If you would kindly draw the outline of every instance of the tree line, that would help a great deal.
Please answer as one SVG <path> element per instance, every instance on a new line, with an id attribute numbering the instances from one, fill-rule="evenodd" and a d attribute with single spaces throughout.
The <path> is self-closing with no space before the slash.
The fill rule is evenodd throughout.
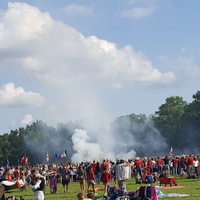
<path id="1" fill-rule="evenodd" d="M 161 153 L 161 148 L 166 152 L 171 146 L 177 154 L 200 154 L 200 148 L 199 144 L 200 138 L 200 91 L 198 91 L 192 95 L 193 101 L 188 104 L 181 96 L 173 96 L 166 98 L 165 102 L 161 105 L 155 113 L 149 116 L 142 114 L 137 115 L 133 114 L 117 117 L 111 124 L 111 130 L 114 134 L 118 133 L 117 137 L 122 141 L 129 137 L 127 149 L 133 148 L 139 156 L 152 156 Z M 0 136 L 0 160 L 4 166 L 8 162 L 13 165 L 17 165 L 20 161 L 25 152 L 26 153 L 31 164 L 42 163 L 46 162 L 46 155 L 48 150 L 49 159 L 56 162 L 55 153 L 61 152 L 67 148 L 68 152 L 68 160 L 74 152 L 72 145 L 71 137 L 74 133 L 74 129 L 79 128 L 84 128 L 80 121 L 75 122 L 59 123 L 56 127 L 47 125 L 45 122 L 37 121 L 25 127 L 26 128 L 20 127 L 15 130 L 11 130 L 10 133 L 2 133 Z"/>

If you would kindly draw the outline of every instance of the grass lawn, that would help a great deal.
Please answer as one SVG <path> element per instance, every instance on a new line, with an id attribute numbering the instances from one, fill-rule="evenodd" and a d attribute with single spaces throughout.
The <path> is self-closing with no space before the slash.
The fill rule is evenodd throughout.
<path id="1" fill-rule="evenodd" d="M 189 179 L 176 177 L 177 182 L 178 186 L 185 186 L 181 188 L 170 187 L 170 189 L 165 189 L 161 187 L 161 192 L 165 194 L 174 193 L 184 194 L 188 194 L 191 196 L 187 197 L 171 197 L 170 200 L 176 200 L 180 199 L 185 200 L 200 200 L 200 182 L 196 179 Z M 61 184 L 59 182 L 58 187 L 58 194 L 50 194 L 49 186 L 46 187 L 45 198 L 45 200 L 61 200 L 65 199 L 72 200 L 76 200 L 76 194 L 80 191 L 80 187 L 78 182 L 74 183 L 70 183 L 69 185 L 68 192 L 67 194 L 63 193 L 63 189 Z M 6 193 L 6 197 L 11 196 L 13 195 L 17 197 L 22 196 L 26 200 L 32 200 L 34 199 L 32 190 L 28 187 L 26 190 L 22 192 L 18 189 L 11 190 L 7 192 Z M 126 186 L 128 191 L 135 191 L 140 185 L 135 184 L 135 180 L 133 179 L 131 180 L 127 180 L 126 182 Z M 103 194 L 102 190 L 101 192 L 97 191 L 99 196 Z M 100 186 L 96 185 L 96 187 L 103 188 L 102 184 L 98 185 Z M 113 184 L 115 183 L 111 182 L 110 186 L 115 185 Z M 158 184 L 153 184 L 158 186 L 160 185 Z M 146 184 L 141 184 L 141 185 L 145 185 Z"/>

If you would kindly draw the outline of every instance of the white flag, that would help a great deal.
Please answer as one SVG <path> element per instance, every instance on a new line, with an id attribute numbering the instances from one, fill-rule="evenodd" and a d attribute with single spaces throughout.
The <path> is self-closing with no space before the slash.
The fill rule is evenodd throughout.
<path id="1" fill-rule="evenodd" d="M 60 156 L 60 158 L 66 157 L 67 155 L 67 150 L 65 150 Z"/>
<path id="2" fill-rule="evenodd" d="M 49 160 L 49 156 L 47 151 L 46 159 L 47 163 Z"/>
<path id="3" fill-rule="evenodd" d="M 172 156 L 173 155 L 173 151 L 172 146 L 169 153 L 169 156 Z"/>

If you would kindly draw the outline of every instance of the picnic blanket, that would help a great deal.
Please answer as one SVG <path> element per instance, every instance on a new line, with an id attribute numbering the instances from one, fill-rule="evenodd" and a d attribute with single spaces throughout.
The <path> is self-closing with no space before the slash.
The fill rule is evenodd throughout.
<path id="1" fill-rule="evenodd" d="M 156 187 L 154 186 L 143 186 L 139 187 L 136 191 L 128 192 L 124 190 L 117 189 L 114 185 L 114 187 L 110 187 L 109 185 L 108 189 L 108 193 L 110 197 L 109 199 L 112 200 L 114 200 L 119 197 L 123 196 L 127 196 L 131 199 L 143 199 L 148 198 L 152 200 L 158 200 L 158 197 L 156 191 Z"/>
<path id="2" fill-rule="evenodd" d="M 164 198 L 177 197 L 182 197 L 191 196 L 189 194 L 185 194 L 175 193 L 164 194 L 160 189 L 161 188 L 156 186 L 156 192 L 158 197 L 160 198 Z"/>
<path id="3" fill-rule="evenodd" d="M 7 180 L 1 182 L 1 184 L 5 187 L 5 191 L 11 190 L 14 189 L 23 187 L 25 184 L 23 180 L 11 181 L 5 181 Z"/>

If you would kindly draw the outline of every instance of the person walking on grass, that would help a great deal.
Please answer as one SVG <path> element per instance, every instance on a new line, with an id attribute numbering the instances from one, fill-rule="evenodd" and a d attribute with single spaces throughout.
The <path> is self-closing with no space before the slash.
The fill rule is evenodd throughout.
<path id="1" fill-rule="evenodd" d="M 104 195 L 107 195 L 107 189 L 108 185 L 112 178 L 112 177 L 107 167 L 103 167 L 103 170 L 101 174 L 101 181 L 103 182 L 104 186 Z"/>
<path id="2" fill-rule="evenodd" d="M 98 163 L 97 161 L 96 166 L 94 171 L 96 183 L 99 184 L 100 184 L 100 183 L 101 179 L 100 181 L 101 177 L 101 169 L 99 161 Z"/>
<path id="3" fill-rule="evenodd" d="M 70 182 L 70 172 L 66 165 L 64 165 L 61 171 L 62 184 L 64 191 L 64 193 L 67 193 L 68 189 L 68 186 Z"/>
<path id="4" fill-rule="evenodd" d="M 91 192 L 90 191 L 91 186 L 92 188 L 93 193 L 95 193 L 95 181 L 94 172 L 91 167 L 92 166 L 88 166 L 86 173 L 87 171 L 87 185 L 88 183 L 87 193 Z"/>
<path id="5" fill-rule="evenodd" d="M 39 172 L 34 169 L 33 169 L 31 173 L 32 177 L 32 179 L 29 186 L 33 191 L 34 193 L 34 200 L 44 200 L 44 194 L 45 180 L 43 176 L 41 176 Z"/>
<path id="6" fill-rule="evenodd" d="M 77 174 L 80 185 L 81 192 L 83 192 L 84 194 L 85 188 L 86 177 L 87 178 L 86 172 L 82 165 L 80 165 L 77 171 Z"/>

